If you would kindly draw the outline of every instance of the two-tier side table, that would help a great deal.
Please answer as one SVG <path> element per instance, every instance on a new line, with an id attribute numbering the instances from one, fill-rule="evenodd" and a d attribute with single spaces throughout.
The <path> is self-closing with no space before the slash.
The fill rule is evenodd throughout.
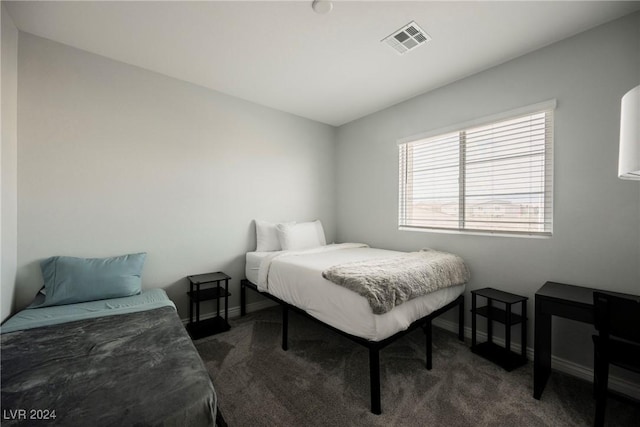
<path id="1" fill-rule="evenodd" d="M 471 351 L 497 364 L 506 370 L 510 371 L 526 363 L 527 330 L 526 297 L 490 288 L 485 288 L 471 291 L 472 297 L 472 342 Z M 476 319 L 478 315 L 487 318 L 487 341 L 479 344 L 476 339 Z M 511 351 L 511 327 L 517 324 L 521 324 L 521 354 Z M 505 346 L 503 347 L 493 342 L 493 321 L 505 324 Z M 476 299 L 478 296 L 486 298 L 486 305 L 482 307 L 477 307 Z M 515 304 L 520 304 L 520 314 L 514 313 L 511 307 Z M 496 307 L 496 302 L 504 308 Z"/>
<path id="2" fill-rule="evenodd" d="M 228 291 L 228 285 L 231 278 L 223 272 L 210 273 L 187 276 L 190 287 L 188 294 L 190 302 L 189 307 L 189 322 L 187 329 L 192 339 L 197 339 L 229 330 L 230 326 L 228 322 L 228 298 L 230 294 Z M 216 299 L 216 316 L 205 320 L 200 320 L 200 302 Z M 220 300 L 224 298 L 224 317 L 221 316 L 220 309 Z M 195 319 L 194 316 L 194 306 L 195 308 Z"/>

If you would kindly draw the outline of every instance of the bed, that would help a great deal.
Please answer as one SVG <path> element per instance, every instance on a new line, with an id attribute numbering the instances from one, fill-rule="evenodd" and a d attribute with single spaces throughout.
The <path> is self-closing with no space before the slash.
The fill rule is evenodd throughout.
<path id="1" fill-rule="evenodd" d="M 130 296 L 48 306 L 37 300 L 29 308 L 19 312 L 1 326 L 1 400 L 3 411 L 2 425 L 31 425 L 39 422 L 48 425 L 130 426 L 135 425 L 164 426 L 211 426 L 216 424 L 216 393 L 206 369 L 176 312 L 175 307 L 162 289 L 151 289 Z"/>
<path id="2" fill-rule="evenodd" d="M 241 282 L 241 315 L 246 313 L 246 288 L 257 292 L 281 305 L 283 309 L 283 337 L 282 348 L 287 351 L 288 311 L 294 310 L 319 322 L 369 349 L 371 410 L 375 414 L 381 414 L 379 359 L 379 350 L 415 328 L 423 327 L 426 334 L 426 367 L 431 370 L 431 323 L 434 318 L 453 308 L 458 307 L 458 338 L 463 341 L 464 311 L 464 301 L 463 294 L 468 276 L 468 269 L 462 264 L 463 276 L 434 291 L 403 301 L 388 311 L 380 314 L 374 314 L 375 308 L 366 297 L 344 286 L 327 279 L 327 273 L 336 267 L 373 263 L 386 260 L 388 265 L 401 262 L 408 253 L 373 248 L 360 244 L 331 244 L 299 250 L 276 250 L 250 252 L 246 254 L 246 279 Z"/>

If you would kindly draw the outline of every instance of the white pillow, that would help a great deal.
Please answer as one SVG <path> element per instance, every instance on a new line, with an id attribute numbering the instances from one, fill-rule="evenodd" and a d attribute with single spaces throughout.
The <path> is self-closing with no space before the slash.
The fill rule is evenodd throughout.
<path id="1" fill-rule="evenodd" d="M 313 222 L 281 224 L 276 226 L 278 236 L 282 250 L 302 250 L 326 245 L 326 240 L 321 221 L 317 220 Z"/>
<path id="2" fill-rule="evenodd" d="M 280 251 L 282 248 L 278 236 L 276 228 L 277 224 L 259 220 L 255 220 L 256 230 L 256 239 L 257 245 L 256 250 L 257 252 L 274 251 Z M 285 223 L 288 224 L 295 224 L 295 222 Z"/>

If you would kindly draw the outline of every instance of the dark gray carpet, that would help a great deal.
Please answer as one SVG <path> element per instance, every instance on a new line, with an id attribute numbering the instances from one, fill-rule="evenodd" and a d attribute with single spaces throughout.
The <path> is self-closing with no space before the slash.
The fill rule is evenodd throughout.
<path id="1" fill-rule="evenodd" d="M 540 402 L 532 398 L 532 362 L 509 373 L 473 353 L 450 332 L 434 328 L 433 370 L 425 370 L 425 334 L 419 329 L 405 336 L 381 351 L 382 415 L 372 415 L 369 410 L 368 350 L 297 314 L 291 313 L 289 348 L 287 352 L 281 350 L 281 316 L 279 308 L 270 308 L 231 321 L 232 330 L 194 342 L 214 380 L 219 406 L 229 426 L 524 426 L 592 426 L 594 409 L 591 384 L 573 377 L 553 372 Z M 607 426 L 637 426 L 640 419 L 640 408 L 635 404 L 609 398 L 607 413 Z"/>

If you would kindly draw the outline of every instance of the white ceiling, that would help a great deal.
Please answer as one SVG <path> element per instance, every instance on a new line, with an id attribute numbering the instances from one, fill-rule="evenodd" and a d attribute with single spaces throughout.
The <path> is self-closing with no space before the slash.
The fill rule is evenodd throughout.
<path id="1" fill-rule="evenodd" d="M 314 14 L 309 1 L 110 2 L 6 2 L 9 13 L 20 30 L 290 113 L 337 126 L 514 58 L 590 28 L 640 9 L 640 2 L 583 1 L 509 2 L 352 1 L 335 0 L 332 12 L 325 15 Z M 402 56 L 380 41 L 413 19 L 434 39 L 425 45 Z"/>

